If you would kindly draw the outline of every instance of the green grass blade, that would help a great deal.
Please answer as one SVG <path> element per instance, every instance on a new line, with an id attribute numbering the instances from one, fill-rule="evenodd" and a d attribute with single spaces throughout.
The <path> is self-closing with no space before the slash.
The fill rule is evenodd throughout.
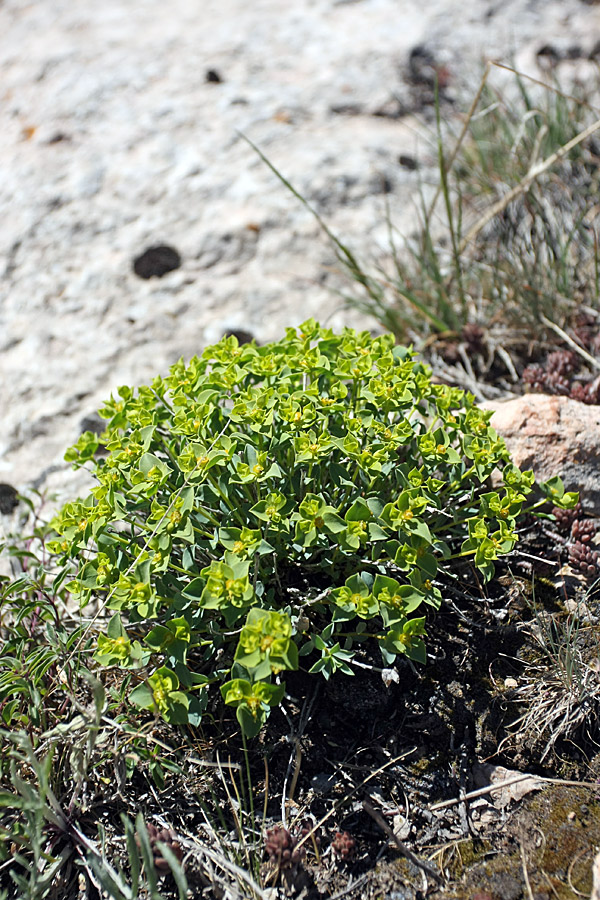
<path id="1" fill-rule="evenodd" d="M 166 860 L 169 866 L 172 875 L 177 887 L 179 896 L 179 900 L 186 900 L 188 893 L 188 884 L 182 864 L 175 855 L 171 848 L 163 842 L 159 841 L 156 846 L 160 849 L 161 854 Z"/>

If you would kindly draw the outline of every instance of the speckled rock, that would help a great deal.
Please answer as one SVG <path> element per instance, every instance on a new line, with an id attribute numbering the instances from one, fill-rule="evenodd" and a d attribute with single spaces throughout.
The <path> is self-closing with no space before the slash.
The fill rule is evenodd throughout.
<path id="1" fill-rule="evenodd" d="M 516 464 L 523 469 L 532 469 L 539 481 L 558 474 L 562 477 L 567 490 L 580 490 L 582 504 L 587 514 L 600 516 L 600 406 L 590 406 L 562 396 L 550 396 L 534 393 L 506 401 L 489 401 L 481 405 L 485 408 L 495 410 L 490 423 L 505 440 Z"/>

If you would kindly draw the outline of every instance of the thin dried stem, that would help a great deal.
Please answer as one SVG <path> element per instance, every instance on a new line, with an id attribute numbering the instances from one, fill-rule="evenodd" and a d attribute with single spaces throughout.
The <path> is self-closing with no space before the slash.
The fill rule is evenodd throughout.
<path id="1" fill-rule="evenodd" d="M 433 812 L 457 805 L 464 801 L 474 799 L 497 790 L 500 790 L 528 779 L 538 781 L 544 784 L 552 784 L 564 786 L 597 788 L 597 784 L 590 782 L 574 781 L 537 776 L 532 775 L 523 773 L 496 784 L 490 784 L 481 788 L 472 791 L 459 797 L 437 803 L 428 808 Z"/>
<path id="2" fill-rule="evenodd" d="M 525 884 L 529 900 L 534 900 L 534 896 L 532 890 L 528 872 L 527 868 L 527 864 L 525 855 L 525 851 L 522 842 L 520 845 L 521 858 L 523 874 Z"/>
<path id="3" fill-rule="evenodd" d="M 372 804 L 367 796 L 363 801 L 362 805 L 365 810 L 374 820 L 389 838 L 393 840 L 399 850 L 406 859 L 425 873 L 439 886 L 443 886 L 446 880 L 434 869 L 427 863 L 415 855 L 397 836 L 385 820 L 381 814 Z"/>
<path id="4" fill-rule="evenodd" d="M 599 370 L 600 370 L 600 361 L 590 354 L 575 341 L 561 328 L 550 320 L 543 314 L 540 318 L 543 323 L 560 337 L 591 366 Z"/>

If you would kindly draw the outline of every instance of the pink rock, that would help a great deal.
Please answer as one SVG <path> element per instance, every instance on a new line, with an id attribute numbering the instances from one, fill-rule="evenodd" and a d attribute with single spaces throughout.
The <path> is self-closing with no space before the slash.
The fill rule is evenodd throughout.
<path id="1" fill-rule="evenodd" d="M 563 396 L 551 396 L 531 393 L 508 401 L 489 401 L 481 404 L 482 408 L 495 410 L 490 423 L 504 439 L 516 465 L 525 470 L 532 469 L 537 480 L 544 480 L 558 474 L 564 481 L 566 490 L 580 490 L 582 504 L 589 515 L 600 515 L 600 406 L 587 405 Z"/>

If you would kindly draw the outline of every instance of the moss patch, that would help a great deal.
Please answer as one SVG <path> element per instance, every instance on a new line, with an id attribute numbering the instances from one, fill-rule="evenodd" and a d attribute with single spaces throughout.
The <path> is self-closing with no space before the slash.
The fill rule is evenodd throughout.
<path id="1" fill-rule="evenodd" d="M 492 900 L 517 900 L 530 896 L 525 881 L 525 868 L 532 893 L 539 900 L 549 899 L 570 900 L 579 895 L 589 896 L 592 889 L 592 862 L 600 842 L 600 804 L 598 796 L 590 789 L 551 785 L 541 793 L 533 796 L 522 804 L 508 822 L 503 845 L 493 847 L 491 859 L 488 850 L 482 850 L 488 858 L 481 862 L 477 862 L 477 847 L 484 848 L 476 842 L 463 842 L 458 845 L 446 872 L 456 882 L 447 889 L 436 893 L 434 897 L 469 900 L 478 893 Z M 469 845 L 473 847 L 473 856 L 469 855 Z"/>

